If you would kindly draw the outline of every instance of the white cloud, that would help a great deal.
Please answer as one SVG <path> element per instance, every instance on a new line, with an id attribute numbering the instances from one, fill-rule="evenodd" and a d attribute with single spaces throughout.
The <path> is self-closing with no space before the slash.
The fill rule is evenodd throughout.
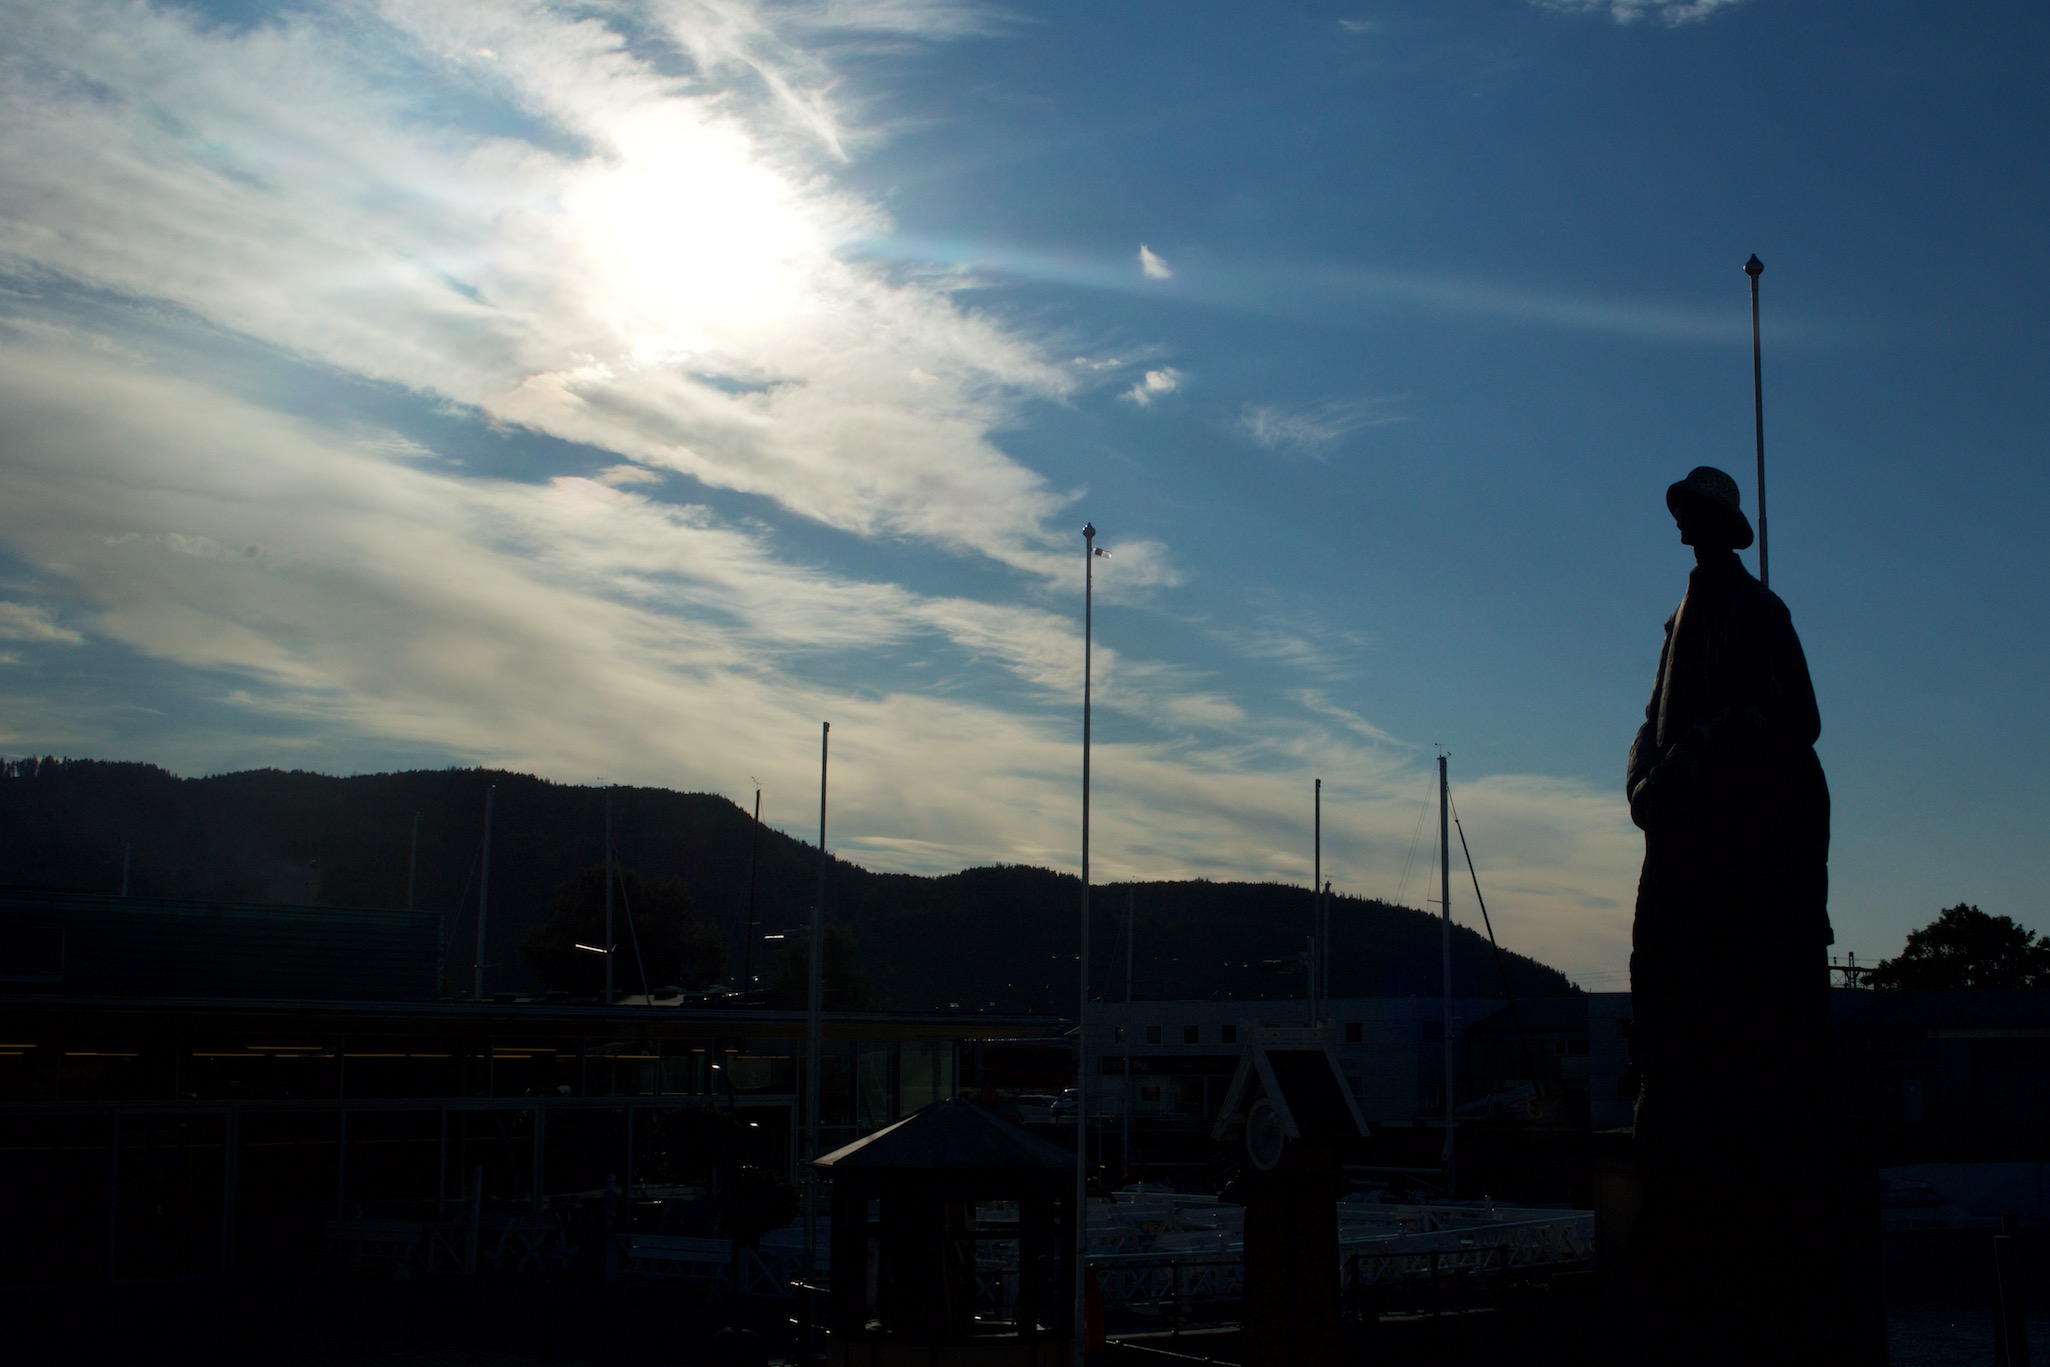
<path id="1" fill-rule="evenodd" d="M 240 734 L 162 733 L 153 758 L 187 771 L 275 761 L 282 724 L 549 773 L 737 792 L 750 773 L 770 788 L 770 820 L 802 829 L 804 793 L 815 792 L 817 721 L 834 722 L 837 841 L 881 867 L 930 872 L 997 860 L 1072 867 L 1080 624 L 1071 614 L 921 594 L 782 562 L 758 534 L 588 478 L 513 483 L 417 462 L 108 353 L 0 331 L 0 449 L 10 453 L 0 543 L 76 601 L 94 603 L 96 629 L 166 668 L 228 673 L 249 681 L 225 699 L 249 718 Z M 1301 880 L 1304 765 L 1327 775 L 1327 858 L 1341 889 L 1379 896 L 1412 826 L 1417 758 L 1320 695 L 1296 715 L 1254 714 L 1199 673 L 1098 645 L 1096 696 L 1124 733 L 1096 746 L 1096 857 L 1104 877 L 1169 876 Z M 1619 801 L 1562 783 L 1484 779 L 1459 792 L 1511 947 L 1566 946 L 1591 964 L 1627 943 L 1628 825 Z M 918 668 L 959 659 L 1016 681 L 1018 700 L 922 681 Z M 1149 557 L 1135 539 L 1098 579 L 1112 585 Z M 859 688 L 849 683 L 848 659 L 881 661 Z M 47 732 L 15 736 L 16 749 L 68 740 Z"/>
<path id="2" fill-rule="evenodd" d="M 1142 243 L 1139 248 L 1138 259 L 1143 273 L 1148 279 L 1163 280 L 1172 278 L 1174 273 L 1167 263 L 1147 245 Z"/>
<path id="3" fill-rule="evenodd" d="M 44 610 L 29 604 L 0 600 L 0 639 L 29 641 L 76 645 L 83 643 L 84 636 L 77 631 L 57 625 Z"/>
<path id="4" fill-rule="evenodd" d="M 1174 392 L 1180 387 L 1182 374 L 1172 366 L 1148 370 L 1122 397 L 1142 407 L 1150 406 L 1156 399 Z"/>
<path id="5" fill-rule="evenodd" d="M 989 440 L 989 429 L 1022 399 L 1066 393 L 1072 373 L 1030 341 L 957 306 L 946 290 L 852 261 L 842 246 L 882 226 L 878 212 L 825 180 L 852 136 L 829 102 L 830 73 L 777 30 L 783 17 L 815 30 L 855 24 L 851 9 L 654 6 L 645 17 L 693 59 L 689 80 L 660 73 L 598 19 L 472 0 L 430 0 L 363 11 L 299 12 L 239 32 L 198 26 L 184 13 L 94 1 L 45 6 L 0 3 L 10 36 L 5 75 L 17 111 L 0 151 L 0 266 L 175 304 L 215 323 L 366 378 L 400 384 L 549 434 L 755 494 L 858 536 L 911 536 L 1041 573 L 1055 572 L 1053 519 L 1067 501 Z M 959 27 L 957 7 L 897 4 L 878 19 L 883 32 Z"/>
<path id="6" fill-rule="evenodd" d="M 1609 12 L 1619 24 L 1630 24 L 1651 17 L 1671 27 L 1704 20 L 1716 12 L 1737 4 L 1742 0 L 1532 0 L 1541 7 L 1574 13 Z"/>
<path id="7" fill-rule="evenodd" d="M 1072 867 L 1080 622 L 1043 604 L 1080 601 L 1073 501 L 996 444 L 1023 405 L 1072 393 L 1087 367 L 956 302 L 951 279 L 872 266 L 849 247 L 882 219 L 832 178 L 868 135 L 836 100 L 832 71 L 797 36 L 855 43 L 966 30 L 977 12 L 945 4 L 649 5 L 631 45 L 591 6 L 575 12 L 460 0 L 299 10 L 242 30 L 199 26 L 183 10 L 87 0 L 55 6 L 0 0 L 0 88 L 11 136 L 0 144 L 0 276 L 39 283 L 0 302 L 0 547 L 71 618 L 140 660 L 131 700 L 194 679 L 243 727 L 140 730 L 161 762 L 188 771 L 275 762 L 281 746 L 451 755 L 541 772 L 730 791 L 759 774 L 778 825 L 805 827 L 819 719 L 833 720 L 838 829 L 885 865 L 927 871 L 1001 860 Z M 1285 715 L 1255 712 L 1206 674 L 1100 644 L 1097 685 L 1119 733 L 1097 745 L 1097 858 L 1106 875 L 1305 878 L 1301 780 L 1308 756 L 1352 783 L 1327 839 L 1341 887 L 1408 836 L 1414 759 L 1324 699 Z M 593 446 L 556 471 L 493 464 L 518 442 L 429 448 L 352 415 L 321 421 L 274 377 L 210 368 L 179 340 L 232 338 L 363 389 L 418 396 L 456 428 L 494 424 Z M 896 553 L 987 556 L 996 588 L 937 595 L 819 567 L 761 525 L 652 496 L 690 497 L 670 472 L 755 496 Z M 0 699 L 10 745 L 122 735 L 132 700 L 85 715 L 54 696 Z M 1574 821 L 1560 848 L 1604 850 L 1621 804 L 1563 785 L 1561 802 L 1507 792 L 1503 821 Z M 1519 884 L 1552 922 L 1595 925 L 1609 913 L 1529 837 Z M 1106 602 L 1178 582 L 1168 549 L 1136 527 L 1095 581 Z M 108 335 L 37 295 L 43 283 L 136 305 L 165 336 Z M 84 635 L 16 603 L 0 635 L 77 644 Z M 1179 390 L 1183 376 L 1162 364 L 1124 395 L 1140 407 Z"/>
<path id="8" fill-rule="evenodd" d="M 1238 425 L 1241 431 L 1256 443 L 1270 450 L 1319 455 L 1356 430 L 1400 422 L 1405 419 L 1387 411 L 1386 400 L 1350 400 L 1293 408 L 1276 405 L 1248 404 L 1242 409 Z"/>

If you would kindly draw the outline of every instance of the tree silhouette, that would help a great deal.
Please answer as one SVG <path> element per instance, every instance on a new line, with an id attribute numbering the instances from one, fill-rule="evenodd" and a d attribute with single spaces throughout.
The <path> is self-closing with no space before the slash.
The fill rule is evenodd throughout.
<path id="1" fill-rule="evenodd" d="M 643 969 L 650 988 L 671 985 L 695 989 L 716 980 L 722 971 L 723 949 L 718 933 L 696 921 L 687 891 L 677 879 L 643 878 L 631 870 L 614 868 L 614 990 L 637 991 Z M 602 993 L 605 979 L 605 954 L 577 948 L 578 944 L 604 949 L 605 921 L 604 867 L 585 868 L 557 887 L 546 916 L 522 941 L 521 953 L 542 985 L 581 996 Z"/>
<path id="2" fill-rule="evenodd" d="M 1958 904 L 1943 910 L 1933 922 L 1909 935 L 1902 955 L 1879 962 L 1866 978 L 1873 988 L 1924 990 L 1988 988 L 2025 988 L 2050 986 L 2050 943 L 2006 916 L 1992 916 L 1973 905 Z"/>
<path id="3" fill-rule="evenodd" d="M 829 1010 L 871 1010 L 873 1002 L 870 984 L 856 960 L 855 938 L 843 927 L 828 923 L 824 928 L 822 1008 Z M 804 940 L 793 937 L 777 955 L 777 971 L 772 990 L 772 1002 L 781 1008 L 804 1009 L 809 1003 L 809 944 Z"/>

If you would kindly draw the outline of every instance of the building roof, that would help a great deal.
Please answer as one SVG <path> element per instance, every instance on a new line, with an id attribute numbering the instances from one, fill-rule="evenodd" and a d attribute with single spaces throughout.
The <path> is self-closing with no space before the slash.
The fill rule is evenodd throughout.
<path id="1" fill-rule="evenodd" d="M 889 1127 L 814 1160 L 815 1167 L 836 1172 L 915 1172 L 952 1176 L 1073 1171 L 1075 1152 L 1041 1139 L 984 1107 L 959 1098 L 932 1104 Z"/>
<path id="2" fill-rule="evenodd" d="M 0 987 L 63 995 L 429 1001 L 440 995 L 441 916 L 381 909 L 274 905 L 0 889 Z"/>
<path id="3" fill-rule="evenodd" d="M 1264 1097 L 1274 1106 L 1285 1134 L 1292 1139 L 1309 1132 L 1344 1133 L 1363 1138 L 1369 1131 L 1329 1047 L 1296 1036 L 1314 1036 L 1315 1030 L 1296 1031 L 1272 1030 L 1248 1044 L 1211 1133 L 1214 1139 L 1223 1139 L 1230 1127 L 1243 1122 L 1257 1100 Z"/>

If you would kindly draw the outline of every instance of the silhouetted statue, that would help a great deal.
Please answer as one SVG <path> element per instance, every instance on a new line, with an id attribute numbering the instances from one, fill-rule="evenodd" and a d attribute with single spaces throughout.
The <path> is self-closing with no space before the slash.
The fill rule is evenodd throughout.
<path id="1" fill-rule="evenodd" d="M 1696 560 L 1684 599 L 1667 623 L 1655 688 L 1629 757 L 1626 792 L 1646 849 L 1632 931 L 1633 1053 L 1640 1077 L 1635 1139 L 1643 1203 L 1635 1237 L 1650 1344 L 1664 1362 L 1823 1362 L 1836 1357 L 1821 1336 L 1832 1288 L 1839 1192 L 1824 1175 L 1833 1142 L 1833 1079 L 1829 1061 L 1827 869 L 1830 801 L 1815 745 L 1821 721 L 1803 653 L 1784 603 L 1750 575 L 1736 555 L 1754 539 L 1733 479 L 1703 466 L 1667 490 L 1667 504 Z"/>

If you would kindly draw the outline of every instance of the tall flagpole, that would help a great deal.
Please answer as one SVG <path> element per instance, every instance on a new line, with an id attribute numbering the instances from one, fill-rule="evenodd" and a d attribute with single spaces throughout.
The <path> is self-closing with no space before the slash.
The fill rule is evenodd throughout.
<path id="1" fill-rule="evenodd" d="M 1085 523 L 1085 653 L 1083 733 L 1080 947 L 1076 1050 L 1077 1064 L 1075 1190 L 1074 1197 L 1074 1248 L 1073 1361 L 1076 1367 L 1082 1367 L 1085 1358 L 1087 1323 L 1087 1230 L 1086 1207 L 1088 1115 L 1088 1049 L 1087 1016 L 1089 996 L 1090 904 L 1089 841 L 1091 713 L 1091 657 L 1093 646 L 1093 572 L 1095 527 Z"/>
<path id="2" fill-rule="evenodd" d="M 1762 371 L 1759 314 L 1759 278 L 1764 268 L 1758 257 L 1753 253 L 1742 268 L 1749 278 L 1753 337 L 1754 383 L 1754 406 L 1758 516 L 1759 576 L 1761 587 L 1769 587 L 1769 566 L 1767 534 L 1765 465 L 1762 408 Z"/>

